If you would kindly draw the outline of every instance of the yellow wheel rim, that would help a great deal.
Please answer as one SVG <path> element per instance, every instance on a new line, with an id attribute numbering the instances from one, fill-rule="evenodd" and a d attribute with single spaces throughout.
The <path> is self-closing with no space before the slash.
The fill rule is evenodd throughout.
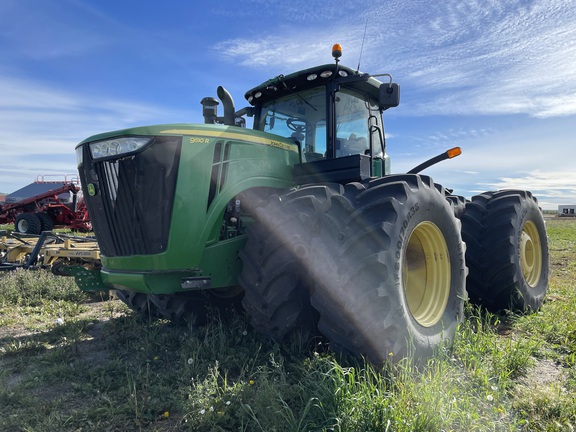
<path id="1" fill-rule="evenodd" d="M 536 225 L 531 221 L 527 221 L 523 226 L 520 238 L 520 261 L 523 275 L 526 282 L 533 289 L 538 283 L 541 277 L 542 271 L 542 253 L 541 240 Z"/>
<path id="2" fill-rule="evenodd" d="M 450 292 L 451 278 L 451 264 L 446 242 L 442 233 L 436 225 L 430 222 L 422 222 L 416 226 L 409 238 L 402 264 L 402 272 L 405 298 L 410 312 L 415 320 L 422 326 L 431 327 L 439 322 L 446 308 Z"/>

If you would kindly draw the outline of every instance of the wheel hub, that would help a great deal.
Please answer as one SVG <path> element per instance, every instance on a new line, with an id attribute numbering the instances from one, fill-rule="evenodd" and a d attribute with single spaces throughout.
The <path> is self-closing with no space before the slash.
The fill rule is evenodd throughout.
<path id="1" fill-rule="evenodd" d="M 431 327 L 439 322 L 447 306 L 451 282 L 451 265 L 447 245 L 443 235 L 439 228 L 431 222 L 422 222 L 414 229 L 409 238 L 402 264 L 402 272 L 405 296 L 409 310 L 415 320 L 424 327 Z"/>
<path id="2" fill-rule="evenodd" d="M 29 225 L 27 221 L 23 219 L 19 221 L 18 226 L 18 231 L 21 232 L 27 232 L 29 227 Z"/>
<path id="3" fill-rule="evenodd" d="M 542 271 L 542 254 L 539 234 L 535 224 L 531 221 L 527 221 L 524 225 L 520 237 L 520 248 L 519 252 L 520 256 L 520 261 L 522 272 L 528 286 L 535 287 L 538 283 L 540 279 Z"/>

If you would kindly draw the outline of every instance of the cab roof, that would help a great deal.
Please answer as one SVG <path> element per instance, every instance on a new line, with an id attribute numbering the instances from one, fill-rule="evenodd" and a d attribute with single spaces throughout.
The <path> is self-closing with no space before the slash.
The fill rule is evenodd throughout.
<path id="1" fill-rule="evenodd" d="M 296 92 L 324 85 L 330 82 L 335 82 L 342 81 L 343 86 L 356 90 L 378 100 L 379 88 L 382 83 L 368 74 L 353 69 L 346 66 L 333 64 L 327 64 L 295 72 L 286 76 L 280 75 L 261 84 L 246 92 L 245 97 L 251 105 L 257 105 Z M 356 76 L 360 79 L 351 81 L 348 77 Z M 336 74 L 336 67 L 338 71 Z"/>

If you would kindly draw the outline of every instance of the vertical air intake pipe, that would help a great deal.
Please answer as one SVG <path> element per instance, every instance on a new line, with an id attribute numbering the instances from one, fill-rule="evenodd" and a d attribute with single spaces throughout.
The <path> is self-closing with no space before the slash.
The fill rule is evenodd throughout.
<path id="1" fill-rule="evenodd" d="M 215 124 L 217 120 L 217 107 L 219 103 L 215 98 L 211 97 L 206 97 L 201 100 L 201 104 L 203 108 L 202 114 L 203 114 L 205 124 Z"/>

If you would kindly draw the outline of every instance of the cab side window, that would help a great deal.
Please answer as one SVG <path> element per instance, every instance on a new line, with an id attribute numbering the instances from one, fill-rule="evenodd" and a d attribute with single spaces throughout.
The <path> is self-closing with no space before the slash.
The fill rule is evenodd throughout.
<path id="1" fill-rule="evenodd" d="M 375 102 L 369 100 L 364 96 L 358 93 L 345 89 L 337 93 L 336 102 L 336 121 L 337 125 L 336 142 L 336 156 L 341 157 L 356 154 L 371 154 L 370 143 L 380 146 L 374 135 L 375 130 L 374 126 L 374 122 L 378 123 L 379 111 Z M 381 151 L 376 151 L 374 156 L 378 156 Z"/>

